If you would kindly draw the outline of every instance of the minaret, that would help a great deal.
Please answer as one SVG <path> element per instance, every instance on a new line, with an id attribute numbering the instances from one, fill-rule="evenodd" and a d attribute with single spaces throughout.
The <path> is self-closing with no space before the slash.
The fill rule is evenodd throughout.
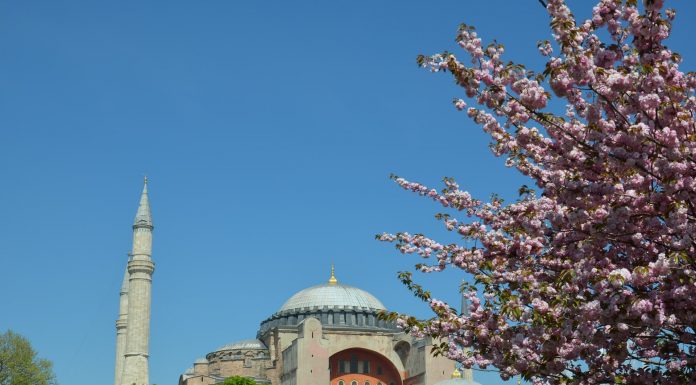
<path id="1" fill-rule="evenodd" d="M 473 383 L 474 382 L 473 371 L 471 368 L 467 368 L 461 367 L 461 371 L 460 375 L 463 380 Z M 461 310 L 460 314 L 468 316 L 470 315 L 469 310 L 469 303 L 462 291 L 461 300 Z M 458 372 L 460 370 L 455 370 Z"/>
<path id="2" fill-rule="evenodd" d="M 127 269 L 126 269 L 120 291 L 119 312 L 119 317 L 116 322 L 116 351 L 115 374 L 115 378 L 114 385 L 121 385 L 121 378 L 123 371 L 124 357 L 126 346 L 127 310 L 128 312 L 128 295 L 129 277 Z"/>
<path id="3" fill-rule="evenodd" d="M 127 267 L 128 279 L 128 304 L 126 334 L 126 341 L 124 357 L 123 372 L 120 385 L 149 385 L 148 361 L 152 274 L 154 270 L 154 264 L 151 259 L 152 241 L 152 233 L 153 227 L 147 189 L 147 178 L 145 178 L 143 190 L 133 226 L 133 247 Z"/>

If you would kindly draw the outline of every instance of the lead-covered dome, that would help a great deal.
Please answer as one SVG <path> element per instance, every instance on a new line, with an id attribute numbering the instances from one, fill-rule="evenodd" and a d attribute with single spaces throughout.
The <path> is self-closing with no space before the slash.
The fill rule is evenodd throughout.
<path id="1" fill-rule="evenodd" d="M 457 378 L 453 379 L 450 379 L 439 382 L 434 385 L 481 385 L 481 384 L 472 380 L 465 379 L 461 378 Z"/>
<path id="2" fill-rule="evenodd" d="M 385 306 L 376 297 L 364 290 L 354 287 L 348 285 L 327 283 L 327 284 L 318 285 L 302 290 L 291 296 L 278 311 L 282 312 L 306 308 L 359 308 L 375 310 L 385 310 Z"/>
<path id="3" fill-rule="evenodd" d="M 470 369 L 460 368 L 456 368 L 452 374 L 452 378 L 450 379 L 438 382 L 434 385 L 482 385 L 479 383 L 474 381 L 473 376 L 473 371 Z"/>
<path id="4" fill-rule="evenodd" d="M 242 340 L 229 344 L 225 345 L 217 349 L 216 351 L 233 350 L 262 350 L 267 349 L 266 345 L 261 341 L 257 339 L 246 339 Z"/>
<path id="5" fill-rule="evenodd" d="M 205 359 L 207 363 L 214 364 L 217 362 L 228 360 L 240 360 L 248 358 L 250 354 L 257 359 L 266 359 L 269 355 L 268 347 L 261 341 L 257 339 L 246 339 L 227 344 L 206 355 Z"/>
<path id="6" fill-rule="evenodd" d="M 372 330 L 382 332 L 400 332 L 393 321 L 387 321 L 379 317 L 379 313 L 387 309 L 376 297 L 364 290 L 351 286 L 337 283 L 332 266 L 331 277 L 327 283 L 313 286 L 295 293 L 283 304 L 279 310 L 261 323 L 257 337 L 262 336 L 271 329 L 278 328 L 296 328 L 305 319 L 311 317 L 319 320 L 325 328 L 352 329 Z"/>

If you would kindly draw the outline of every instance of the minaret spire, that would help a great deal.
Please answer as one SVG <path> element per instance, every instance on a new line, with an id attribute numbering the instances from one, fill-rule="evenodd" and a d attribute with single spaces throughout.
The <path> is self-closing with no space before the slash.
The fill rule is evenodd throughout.
<path id="1" fill-rule="evenodd" d="M 149 340 L 152 275 L 154 271 L 154 264 L 151 259 L 152 251 L 152 234 L 153 228 L 148 192 L 148 180 L 145 176 L 143 189 L 133 225 L 133 245 L 130 259 L 127 266 L 128 282 L 128 303 L 127 320 L 123 369 L 119 385 L 149 385 Z"/>
<path id="2" fill-rule="evenodd" d="M 335 272 L 334 265 L 332 262 L 331 267 L 331 275 L 329 281 L 328 279 L 328 284 L 331 285 L 337 285 L 338 282 L 335 276 Z"/>
<path id="3" fill-rule="evenodd" d="M 137 226 L 146 226 L 153 227 L 150 207 L 148 193 L 148 179 L 146 175 L 144 178 L 144 185 L 140 200 L 139 206 L 135 217 L 134 224 L 134 228 Z"/>

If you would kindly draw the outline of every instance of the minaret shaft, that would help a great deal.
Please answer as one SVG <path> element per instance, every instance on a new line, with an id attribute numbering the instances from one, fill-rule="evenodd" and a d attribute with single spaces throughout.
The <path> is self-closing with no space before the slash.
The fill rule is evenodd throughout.
<path id="1" fill-rule="evenodd" d="M 125 338 L 124 365 L 119 385 L 149 385 L 149 370 L 148 366 L 152 275 L 154 271 L 154 264 L 151 259 L 152 249 L 152 233 L 153 229 L 146 181 L 133 227 L 133 246 L 130 259 L 127 266 L 128 276 L 128 283 L 127 322 Z"/>
<path id="2" fill-rule="evenodd" d="M 126 342 L 127 315 L 128 307 L 128 293 L 129 277 L 127 269 L 124 274 L 124 277 L 120 292 L 119 317 L 116 323 L 116 330 L 117 334 L 116 349 L 115 376 L 114 385 L 121 385 L 121 378 L 123 371 L 123 367 L 125 358 Z"/>
<path id="3" fill-rule="evenodd" d="M 464 291 L 461 294 L 461 312 L 460 314 L 468 316 L 470 315 L 469 308 L 469 302 L 466 297 Z M 471 368 L 462 368 L 462 377 L 465 381 L 474 382 L 473 371 Z"/>
<path id="4" fill-rule="evenodd" d="M 151 275 L 154 270 L 154 265 L 151 261 L 131 259 L 128 265 L 130 278 L 129 297 L 129 303 L 124 370 L 122 377 L 122 385 L 130 385 L 134 383 L 138 385 L 149 385 L 148 361 L 149 353 L 149 338 L 151 295 Z"/>

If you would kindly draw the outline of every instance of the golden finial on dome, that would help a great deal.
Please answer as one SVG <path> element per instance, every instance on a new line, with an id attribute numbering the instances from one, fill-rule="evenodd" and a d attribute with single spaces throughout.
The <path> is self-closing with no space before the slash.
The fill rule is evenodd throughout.
<path id="1" fill-rule="evenodd" d="M 460 378 L 463 376 L 458 368 L 455 368 L 451 375 L 451 378 L 455 379 L 456 378 Z"/>
<path id="2" fill-rule="evenodd" d="M 328 282 L 329 285 L 336 285 L 338 282 L 336 278 L 335 279 L 334 270 L 334 265 L 332 262 L 331 269 L 331 276 Z"/>

